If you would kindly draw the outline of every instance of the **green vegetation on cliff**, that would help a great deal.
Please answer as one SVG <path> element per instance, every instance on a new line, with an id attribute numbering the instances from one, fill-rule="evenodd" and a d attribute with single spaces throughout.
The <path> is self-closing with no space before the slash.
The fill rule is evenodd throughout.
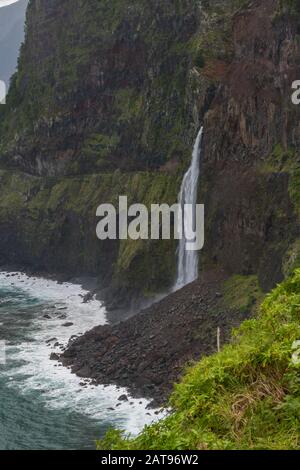
<path id="1" fill-rule="evenodd" d="M 0 170 L 0 263 L 13 262 L 37 267 L 42 270 L 65 272 L 79 274 L 83 272 L 99 276 L 103 286 L 108 282 L 121 284 L 128 293 L 133 291 L 147 296 L 151 293 L 166 289 L 172 284 L 175 277 L 176 260 L 174 254 L 176 250 L 176 240 L 162 241 L 141 240 L 135 243 L 129 240 L 100 242 L 96 236 L 96 226 L 99 220 L 96 216 L 96 208 L 103 203 L 111 203 L 118 207 L 119 195 L 128 195 L 128 204 L 143 203 L 150 209 L 151 204 L 163 201 L 171 205 L 176 202 L 182 177 L 161 172 L 124 173 L 117 171 L 110 173 L 69 178 L 59 177 L 42 178 L 17 172 Z"/>
<path id="2" fill-rule="evenodd" d="M 153 449 L 160 450 L 183 449 L 300 449 L 300 366 L 295 342 L 300 340 L 300 268 L 288 279 L 267 296 L 261 306 L 257 317 L 245 322 L 234 333 L 232 342 L 219 353 L 203 359 L 188 370 L 181 383 L 177 385 L 169 403 L 173 410 L 172 414 L 164 420 L 147 428 L 136 438 L 130 439 L 119 431 L 110 431 L 104 440 L 98 443 L 98 449 Z"/>
<path id="3" fill-rule="evenodd" d="M 127 288 L 131 284 L 147 293 L 171 284 L 175 267 L 175 245 L 159 243 L 100 245 L 94 234 L 96 206 L 125 194 L 134 202 L 160 203 L 175 202 L 184 172 L 190 161 L 193 143 L 200 125 L 205 122 L 199 201 L 206 206 L 206 241 L 201 260 L 202 271 L 217 264 L 232 274 L 258 275 L 259 286 L 266 291 L 284 278 L 282 259 L 298 237 L 294 213 L 299 205 L 299 170 L 288 180 L 282 170 L 256 175 L 257 168 L 277 144 L 277 156 L 288 148 L 293 152 L 292 159 L 297 163 L 298 157 L 293 150 L 299 142 L 296 109 L 286 92 L 289 87 L 285 77 L 293 76 L 298 63 L 297 29 L 288 14 L 274 24 L 274 10 L 279 11 L 283 0 L 251 2 L 244 0 L 214 0 L 199 2 L 192 0 L 133 0 L 90 0 L 86 3 L 79 0 L 29 1 L 26 25 L 26 37 L 5 106 L 0 108 L 0 168 L 16 171 L 16 185 L 13 177 L 3 177 L 3 202 L 0 206 L 0 261 L 9 262 L 20 261 L 37 267 L 100 274 L 109 266 L 109 275 Z M 257 79 L 267 91 L 274 85 L 279 96 L 265 92 L 262 100 L 257 94 Z M 283 267 L 290 271 L 295 255 L 289 251 Z M 263 110 L 260 114 L 255 112 L 258 101 Z M 21 191 L 24 181 L 29 186 L 25 193 Z M 262 59 L 264 67 L 254 67 Z M 279 64 L 273 53 L 278 50 Z M 264 25 L 254 30 L 255 23 Z M 140 189 L 134 191 L 136 181 Z"/>
<path id="4" fill-rule="evenodd" d="M 300 14 L 300 4 L 299 0 L 281 0 L 281 7 L 283 12 L 286 12 L 297 15 L 298 17 Z"/>
<path id="5" fill-rule="evenodd" d="M 186 164 L 190 156 L 192 141 L 197 130 L 189 106 L 189 89 L 188 74 L 191 64 L 190 40 L 197 30 L 199 12 L 194 0 L 170 0 L 150 2 L 139 0 L 128 2 L 121 0 L 90 0 L 86 3 L 79 0 L 29 2 L 26 25 L 26 38 L 21 50 L 17 73 L 13 77 L 5 109 L 0 109 L 0 161 L 7 166 L 15 165 L 34 174 L 73 174 L 95 173 L 123 168 L 127 171 L 157 168 L 169 159 L 175 158 Z M 42 169 L 38 164 L 39 160 L 43 161 Z"/>

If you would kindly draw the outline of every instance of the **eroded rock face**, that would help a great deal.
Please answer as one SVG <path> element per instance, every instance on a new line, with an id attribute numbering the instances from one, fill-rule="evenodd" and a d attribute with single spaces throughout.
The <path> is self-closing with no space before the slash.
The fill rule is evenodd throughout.
<path id="1" fill-rule="evenodd" d="M 26 41 L 22 50 L 18 74 L 13 82 L 6 107 L 0 109 L 1 202 L 0 207 L 0 262 L 18 261 L 43 269 L 80 273 L 98 274 L 113 289 L 111 297 L 119 304 L 118 297 L 128 297 L 129 288 L 149 294 L 171 286 L 175 276 L 175 244 L 147 243 L 120 243 L 101 245 L 96 238 L 96 207 L 100 204 L 117 200 L 119 195 L 128 194 L 130 202 L 152 203 L 176 201 L 183 174 L 190 161 L 194 139 L 203 120 L 205 130 L 199 201 L 206 203 L 206 242 L 200 265 L 202 270 L 214 264 L 224 267 L 229 273 L 258 274 L 262 286 L 267 290 L 281 279 L 285 266 L 290 267 L 297 254 L 289 251 L 298 237 L 297 207 L 300 200 L 297 168 L 299 141 L 299 108 L 291 104 L 291 81 L 300 78 L 299 61 L 299 14 L 282 6 L 280 0 L 257 0 L 244 9 L 239 1 L 150 0 L 91 0 L 84 2 L 77 0 L 31 0 L 28 12 Z"/>
<path id="2" fill-rule="evenodd" d="M 287 248 L 298 234 L 298 223 L 295 213 L 297 198 L 291 199 L 291 183 L 296 171 L 299 157 L 300 131 L 299 109 L 291 101 L 291 83 L 300 77 L 300 47 L 297 39 L 299 31 L 299 17 L 281 11 L 277 0 L 253 1 L 247 9 L 239 11 L 233 18 L 234 56 L 205 118 L 205 125 L 203 173 L 206 208 L 208 217 L 206 255 L 208 259 L 221 264 L 231 271 L 245 273 L 258 272 L 263 287 L 267 290 L 283 277 L 282 260 Z"/>
<path id="3" fill-rule="evenodd" d="M 33 174 L 48 176 L 112 171 L 118 168 L 130 171 L 158 168 L 172 158 L 179 162 L 189 157 L 190 149 L 190 137 L 197 131 L 191 127 L 192 118 L 187 103 L 187 75 L 190 65 L 192 52 L 189 42 L 197 31 L 199 12 L 198 3 L 191 0 L 175 2 L 171 0 L 159 1 L 92 0 L 83 2 L 78 0 L 40 0 L 29 4 L 26 42 L 22 51 L 18 76 L 11 91 L 9 105 L 17 104 L 19 115 L 13 116 L 10 112 L 7 119 L 10 129 L 3 147 L 2 158 L 8 165 L 14 165 Z"/>
<path id="4" fill-rule="evenodd" d="M 256 164 L 270 156 L 275 146 L 279 144 L 285 149 L 299 147 L 300 132 L 299 109 L 291 103 L 291 86 L 294 80 L 299 79 L 300 69 L 300 49 L 297 37 L 299 30 L 299 19 L 280 13 L 278 0 L 254 1 L 249 8 L 241 11 L 233 17 L 234 58 L 228 69 L 225 77 L 206 118 L 206 136 L 207 158 L 214 162 L 253 164 Z"/>

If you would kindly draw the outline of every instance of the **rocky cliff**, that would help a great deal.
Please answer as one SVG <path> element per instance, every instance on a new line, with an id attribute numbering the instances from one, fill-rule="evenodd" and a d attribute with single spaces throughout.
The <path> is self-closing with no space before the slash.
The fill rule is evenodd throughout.
<path id="1" fill-rule="evenodd" d="M 291 269 L 298 255 L 299 218 L 299 147 L 300 141 L 299 108 L 291 102 L 291 85 L 300 75 L 299 18 L 299 2 L 281 2 L 274 0 L 253 1 L 232 16 L 232 37 L 234 52 L 232 61 L 226 65 L 226 71 L 208 112 L 205 117 L 205 147 L 203 167 L 203 192 L 208 218 L 206 243 L 206 256 L 209 262 L 213 261 L 224 265 L 231 271 L 238 271 L 245 274 L 257 272 L 262 286 L 267 291 Z M 289 249 L 294 242 L 294 247 Z"/>
<path id="2" fill-rule="evenodd" d="M 18 112 L 12 119 L 11 112 L 5 122 L 7 134 L 3 144 L 2 158 L 9 166 L 14 165 L 32 174 L 49 176 L 91 173 L 121 169 L 132 171 L 158 168 L 170 159 L 183 160 L 190 152 L 191 137 L 196 133 L 197 121 L 192 128 L 191 110 L 188 105 L 187 75 L 191 60 L 190 43 L 197 29 L 197 3 L 193 1 L 148 1 L 94 0 L 83 2 L 76 0 L 65 0 L 36 1 L 32 0 L 28 8 L 26 41 L 21 54 L 19 69 L 11 91 L 9 105 L 17 106 Z"/>
<path id="3" fill-rule="evenodd" d="M 127 194 L 131 202 L 175 202 L 184 170 L 188 166 L 194 139 L 200 125 L 204 120 L 205 133 L 199 201 L 206 203 L 206 243 L 200 263 L 203 271 L 215 265 L 224 267 L 228 274 L 257 275 L 264 290 L 271 287 L 298 261 L 298 233 L 299 173 L 297 169 L 300 132 L 297 107 L 291 104 L 291 82 L 299 77 L 299 19 L 296 1 L 258 0 L 253 2 L 208 0 L 123 1 L 31 0 L 27 11 L 26 38 L 6 106 L 0 109 L 1 148 L 0 257 L 2 263 L 17 262 L 45 270 L 98 275 L 103 285 L 111 285 L 122 299 L 134 293 L 148 295 L 171 286 L 175 275 L 175 243 L 127 242 L 101 244 L 95 237 L 96 208 L 100 203 L 116 201 L 119 195 Z"/>

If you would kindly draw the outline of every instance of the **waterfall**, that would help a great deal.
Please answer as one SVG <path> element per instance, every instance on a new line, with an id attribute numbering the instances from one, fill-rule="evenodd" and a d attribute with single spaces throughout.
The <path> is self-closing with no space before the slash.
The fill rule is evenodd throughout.
<path id="1" fill-rule="evenodd" d="M 184 176 L 179 196 L 179 203 L 183 208 L 185 204 L 192 204 L 195 208 L 197 203 L 198 185 L 200 170 L 200 166 L 201 148 L 203 132 L 203 127 L 201 127 L 196 140 L 195 143 L 192 156 L 192 162 L 190 167 Z M 198 275 L 198 251 L 186 251 L 186 245 L 187 241 L 184 234 L 179 243 L 178 264 L 177 278 L 175 286 L 175 291 L 197 279 Z M 185 220 L 185 224 L 192 224 L 193 220 Z"/>

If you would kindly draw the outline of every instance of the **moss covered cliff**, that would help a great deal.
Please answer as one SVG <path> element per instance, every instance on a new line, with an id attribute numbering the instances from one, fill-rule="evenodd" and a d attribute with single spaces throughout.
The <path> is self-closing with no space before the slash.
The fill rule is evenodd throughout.
<path id="1" fill-rule="evenodd" d="M 298 174 L 297 170 L 299 139 L 298 109 L 290 103 L 291 80 L 299 78 L 299 40 L 298 13 L 293 2 L 274 0 L 248 2 L 240 0 L 171 0 L 159 1 L 91 0 L 83 2 L 78 0 L 31 0 L 27 12 L 26 37 L 6 105 L 0 108 L 0 147 L 1 187 L 0 222 L 1 231 L 0 258 L 2 263 L 19 262 L 39 269 L 99 275 L 102 284 L 114 286 L 114 292 L 127 294 L 129 288 L 147 295 L 172 285 L 175 273 L 175 243 L 101 243 L 95 238 L 96 207 L 103 202 L 117 201 L 118 195 L 127 195 L 132 202 L 175 202 L 183 174 L 189 163 L 194 139 L 202 122 L 205 127 L 204 146 L 199 202 L 206 203 L 206 242 L 200 263 L 202 270 L 215 265 L 223 267 L 231 274 L 258 275 L 261 287 L 268 291 L 294 266 L 298 258 Z"/>
<path id="2" fill-rule="evenodd" d="M 84 2 L 77 0 L 33 1 L 29 4 L 26 27 L 26 41 L 21 53 L 18 72 L 14 79 L 8 101 L 8 110 L 2 124 L 2 157 L 9 165 L 14 164 L 35 174 L 77 174 L 106 171 L 121 167 L 127 171 L 140 169 L 157 168 L 169 159 L 186 160 L 190 152 L 191 137 L 196 132 L 197 122 L 190 126 L 193 121 L 187 101 L 187 76 L 191 63 L 191 41 L 197 30 L 199 12 L 197 2 L 189 0 L 181 1 L 156 1 L 92 0 Z M 17 107 L 17 112 L 12 116 L 11 109 Z"/>
<path id="3" fill-rule="evenodd" d="M 15 171 L 1 170 L 0 178 L 0 263 L 4 264 L 8 262 L 48 272 L 66 273 L 73 276 L 87 274 L 99 277 L 99 285 L 103 287 L 110 285 L 113 290 L 112 296 L 116 290 L 121 300 L 125 301 L 139 293 L 147 296 L 168 288 L 170 281 L 175 277 L 175 255 L 176 246 L 173 242 L 129 241 L 99 241 L 96 236 L 96 210 L 100 202 L 119 204 L 119 194 L 129 195 L 128 204 L 142 201 L 149 207 L 151 202 L 157 200 L 171 203 L 176 200 L 177 186 L 174 177 L 163 174 L 154 174 L 150 172 L 136 173 L 111 173 L 90 175 L 83 177 L 46 177 L 42 178 Z"/>

